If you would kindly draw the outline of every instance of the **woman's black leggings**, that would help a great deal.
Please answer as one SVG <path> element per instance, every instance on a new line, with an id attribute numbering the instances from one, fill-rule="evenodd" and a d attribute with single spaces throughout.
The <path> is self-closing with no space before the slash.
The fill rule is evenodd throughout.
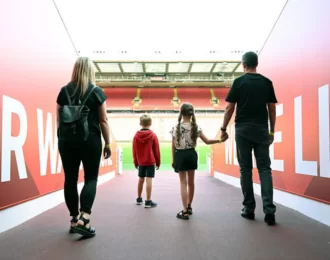
<path id="1" fill-rule="evenodd" d="M 84 178 L 85 180 L 83 188 L 80 195 L 80 211 L 91 215 L 92 204 L 93 205 L 96 193 L 97 182 L 102 151 L 101 135 L 92 135 L 91 133 L 86 143 L 72 143 L 61 141 L 59 141 L 59 150 L 65 174 L 64 195 L 66 204 L 70 212 L 70 216 L 75 216 L 79 215 L 79 203 L 78 186 L 77 188 L 78 181 L 79 169 L 81 162 L 83 163 L 84 173 Z"/>

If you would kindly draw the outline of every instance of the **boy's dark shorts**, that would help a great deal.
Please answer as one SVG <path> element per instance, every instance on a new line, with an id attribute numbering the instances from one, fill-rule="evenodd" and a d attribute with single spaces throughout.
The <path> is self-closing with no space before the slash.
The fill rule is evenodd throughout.
<path id="1" fill-rule="evenodd" d="M 154 178 L 155 174 L 155 166 L 153 165 L 149 166 L 139 166 L 138 169 L 138 176 L 141 178 L 147 177 L 151 178 Z"/>

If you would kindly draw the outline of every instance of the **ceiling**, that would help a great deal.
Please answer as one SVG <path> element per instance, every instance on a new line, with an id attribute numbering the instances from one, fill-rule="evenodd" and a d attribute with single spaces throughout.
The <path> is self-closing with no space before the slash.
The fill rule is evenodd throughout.
<path id="1" fill-rule="evenodd" d="M 250 51 L 260 51 L 283 7 L 287 0 L 205 0 L 201 1 L 193 0 L 110 0 L 54 0 L 56 5 L 78 53 L 82 56 L 88 56 L 94 60 L 131 61 L 139 61 L 143 60 L 154 61 L 167 61 L 240 60 L 243 52 Z M 126 71 L 132 70 L 132 65 L 126 64 Z M 174 65 L 170 65 L 171 69 L 176 70 Z M 105 71 L 110 69 L 104 67 Z"/>
<path id="2" fill-rule="evenodd" d="M 110 0 L 54 0 L 66 28 L 79 55 L 90 57 L 94 63 L 98 85 L 104 87 L 136 86 L 141 87 L 183 87 L 187 86 L 196 87 L 228 87 L 234 78 L 242 74 L 241 57 L 245 51 L 253 51 L 260 53 L 262 47 L 282 10 L 287 0 L 205 0 L 201 1 L 193 0 Z"/>

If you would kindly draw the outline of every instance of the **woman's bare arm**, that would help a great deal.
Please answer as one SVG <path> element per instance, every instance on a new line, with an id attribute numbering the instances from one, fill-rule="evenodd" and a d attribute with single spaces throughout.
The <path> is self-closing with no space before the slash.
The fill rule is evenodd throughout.
<path id="1" fill-rule="evenodd" d="M 102 102 L 104 103 L 100 106 L 99 107 L 98 113 L 99 115 L 99 122 L 101 129 L 102 135 L 104 139 L 106 145 L 110 144 L 110 129 L 109 127 L 107 114 L 106 109 L 106 102 Z"/>
<path id="2" fill-rule="evenodd" d="M 59 116 L 58 111 L 61 106 L 58 104 L 57 105 L 56 113 L 57 121 L 57 129 L 59 126 Z"/>

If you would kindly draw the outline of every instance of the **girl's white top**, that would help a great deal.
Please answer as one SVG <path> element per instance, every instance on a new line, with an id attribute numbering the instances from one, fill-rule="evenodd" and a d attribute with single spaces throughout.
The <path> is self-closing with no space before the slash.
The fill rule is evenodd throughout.
<path id="1" fill-rule="evenodd" d="M 176 149 L 190 149 L 195 147 L 196 145 L 197 144 L 193 142 L 191 138 L 191 130 L 192 126 L 191 123 L 189 123 L 181 122 L 180 127 L 181 136 L 180 141 L 180 145 L 177 144 L 176 131 L 178 127 L 178 125 L 174 126 L 171 130 L 170 132 L 174 138 L 175 140 L 175 145 Z M 198 126 L 197 125 L 198 129 L 197 132 L 199 137 L 201 132 L 202 132 L 201 128 Z"/>

